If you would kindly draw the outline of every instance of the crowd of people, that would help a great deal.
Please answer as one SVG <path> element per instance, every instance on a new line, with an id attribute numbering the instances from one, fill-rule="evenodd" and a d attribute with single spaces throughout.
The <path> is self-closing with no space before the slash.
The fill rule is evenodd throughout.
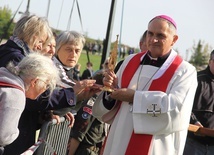
<path id="1" fill-rule="evenodd" d="M 35 15 L 29 15 L 21 18 L 16 24 L 13 34 L 8 41 L 0 46 L 0 155 L 20 155 L 35 143 L 36 131 L 41 128 L 44 121 L 55 119 L 60 123 L 60 117 L 67 117 L 71 130 L 67 153 L 69 155 L 129 155 L 134 154 L 163 155 L 209 155 L 214 154 L 213 137 L 204 133 L 188 131 L 189 123 L 203 128 L 214 129 L 214 122 L 212 122 L 214 101 L 213 96 L 214 80 L 214 51 L 211 52 L 208 67 L 204 70 L 197 72 L 194 66 L 182 59 L 172 47 L 178 39 L 176 22 L 170 17 L 166 15 L 156 16 L 149 21 L 147 30 L 143 34 L 139 41 L 140 53 L 135 53 L 131 48 L 128 57 L 123 56 L 124 60 L 119 62 L 114 70 L 109 70 L 108 66 L 110 59 L 106 59 L 101 70 L 94 71 L 92 62 L 87 62 L 87 68 L 80 74 L 80 65 L 78 61 L 86 43 L 84 36 L 76 31 L 63 31 L 58 34 L 53 32 L 46 18 Z M 112 91 L 102 90 L 103 86 L 110 88 Z M 74 117 L 73 111 L 78 112 Z"/>

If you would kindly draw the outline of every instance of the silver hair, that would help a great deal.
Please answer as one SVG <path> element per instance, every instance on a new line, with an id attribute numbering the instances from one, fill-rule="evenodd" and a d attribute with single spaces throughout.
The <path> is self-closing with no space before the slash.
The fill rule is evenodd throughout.
<path id="1" fill-rule="evenodd" d="M 37 52 L 32 52 L 29 54 L 20 61 L 16 67 L 13 63 L 14 62 L 10 62 L 7 66 L 6 68 L 13 74 L 18 76 L 24 81 L 26 90 L 29 88 L 30 82 L 33 79 L 37 78 L 44 81 L 48 81 L 48 82 L 50 93 L 51 94 L 55 88 L 57 83 L 59 80 L 59 74 L 58 70 L 51 59 Z"/>
<path id="2" fill-rule="evenodd" d="M 68 44 L 72 44 L 77 45 L 80 43 L 82 44 L 82 48 L 84 47 L 85 43 L 85 37 L 81 34 L 75 31 L 64 31 L 60 33 L 56 38 L 56 56 L 58 52 L 62 45 Z"/>
<path id="3" fill-rule="evenodd" d="M 176 30 L 175 24 L 174 26 L 172 23 L 165 19 L 160 17 L 156 17 L 152 19 L 148 24 L 148 25 L 155 19 L 157 19 L 167 22 L 167 25 L 168 23 L 170 30 L 173 32 L 174 36 L 177 32 L 177 28 Z"/>

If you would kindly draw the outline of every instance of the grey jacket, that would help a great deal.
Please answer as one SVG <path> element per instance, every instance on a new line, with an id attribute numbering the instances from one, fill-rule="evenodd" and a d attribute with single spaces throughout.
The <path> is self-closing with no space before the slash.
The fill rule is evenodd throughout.
<path id="1" fill-rule="evenodd" d="M 0 146 L 4 146 L 9 144 L 13 142 L 18 136 L 19 135 L 18 124 L 21 115 L 24 109 L 26 100 L 25 94 L 26 93 L 18 89 L 10 87 L 4 87 L 0 86 Z M 18 77 L 9 72 L 6 68 L 2 67 L 1 69 L 0 67 L 0 81 L 16 85 L 20 87 L 24 90 L 24 83 L 21 78 Z"/>

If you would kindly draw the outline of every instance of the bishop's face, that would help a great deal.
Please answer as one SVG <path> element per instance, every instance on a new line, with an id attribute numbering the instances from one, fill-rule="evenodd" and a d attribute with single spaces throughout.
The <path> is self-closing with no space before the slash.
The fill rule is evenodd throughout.
<path id="1" fill-rule="evenodd" d="M 171 49 L 175 42 L 177 41 L 178 37 L 176 34 L 176 30 L 171 27 L 167 21 L 163 20 L 157 18 L 151 21 L 148 26 L 147 37 L 146 42 L 147 40 L 147 47 L 150 52 L 151 52 L 151 56 L 155 58 L 155 57 L 159 57 L 164 55 L 168 53 Z"/>
<path id="2" fill-rule="evenodd" d="M 82 51 L 83 46 L 82 43 L 73 44 L 69 43 L 62 45 L 59 50 L 58 49 L 57 55 L 62 64 L 68 67 L 72 67 L 73 69 L 77 63 L 79 59 L 80 55 Z"/>

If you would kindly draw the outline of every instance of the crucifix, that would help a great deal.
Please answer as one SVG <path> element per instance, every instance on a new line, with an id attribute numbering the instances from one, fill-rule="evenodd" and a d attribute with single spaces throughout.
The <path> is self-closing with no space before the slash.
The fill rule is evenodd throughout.
<path id="1" fill-rule="evenodd" d="M 157 117 L 156 113 L 157 115 L 157 113 L 161 114 L 161 108 L 157 110 L 157 108 L 156 110 L 157 104 L 152 104 L 153 108 L 152 110 L 147 109 L 147 114 L 153 114 L 152 118 L 153 117 Z"/>

